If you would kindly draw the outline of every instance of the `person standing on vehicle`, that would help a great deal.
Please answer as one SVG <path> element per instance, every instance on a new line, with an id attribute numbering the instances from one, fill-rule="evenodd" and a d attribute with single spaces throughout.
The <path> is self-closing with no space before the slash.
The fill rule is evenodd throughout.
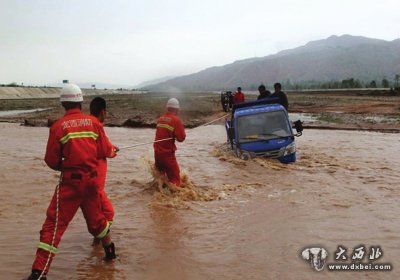
<path id="1" fill-rule="evenodd" d="M 83 99 L 81 90 L 77 85 L 69 84 L 61 90 L 60 101 L 65 110 L 65 115 L 51 126 L 44 160 L 51 169 L 61 171 L 59 182 L 47 211 L 47 216 L 40 232 L 40 241 L 32 268 L 32 273 L 26 280 L 46 279 L 52 259 L 57 252 L 61 238 L 78 209 L 81 208 L 86 221 L 89 232 L 101 240 L 105 253 L 105 260 L 116 259 L 115 246 L 111 240 L 109 224 L 100 208 L 100 199 L 98 193 L 99 188 L 97 174 L 98 159 L 113 155 L 107 143 L 105 134 L 102 126 L 96 118 L 82 113 L 81 106 Z"/>
<path id="2" fill-rule="evenodd" d="M 278 98 L 279 100 L 279 104 L 281 104 L 287 111 L 289 106 L 287 95 L 280 89 L 282 88 L 280 83 L 275 83 L 274 86 L 274 90 L 275 90 L 273 94 L 268 97 L 273 98 Z"/>
<path id="3" fill-rule="evenodd" d="M 99 193 L 101 200 L 101 208 L 104 214 L 110 225 L 113 223 L 114 213 L 114 209 L 112 204 L 105 191 L 105 185 L 107 169 L 107 161 L 106 157 L 98 159 L 97 174 L 98 179 L 99 183 Z M 106 102 L 104 98 L 100 97 L 95 97 L 90 104 L 90 114 L 98 119 L 103 126 L 106 116 Z M 107 136 L 105 136 L 108 147 L 108 150 L 112 151 L 110 158 L 116 157 L 116 154 L 120 150 L 110 142 Z M 93 244 L 96 244 L 101 240 L 95 239 Z"/>
<path id="4" fill-rule="evenodd" d="M 265 85 L 262 84 L 258 87 L 259 95 L 257 98 L 257 100 L 258 100 L 269 97 L 271 94 L 271 92 L 267 90 L 266 89 Z"/>
<path id="5" fill-rule="evenodd" d="M 174 153 L 177 149 L 175 143 L 175 138 L 178 142 L 182 142 L 185 140 L 186 136 L 185 130 L 182 122 L 178 116 L 178 114 L 180 107 L 179 102 L 175 97 L 168 100 L 166 107 L 166 113 L 159 117 L 156 127 L 155 143 L 153 144 L 155 161 L 155 167 L 162 173 L 166 174 L 169 182 L 179 188 L 181 183 L 180 174 L 180 169 Z"/>
<path id="6" fill-rule="evenodd" d="M 245 98 L 244 94 L 241 89 L 241 87 L 238 87 L 236 92 L 234 96 L 234 104 L 238 104 L 244 102 L 245 102 Z"/>

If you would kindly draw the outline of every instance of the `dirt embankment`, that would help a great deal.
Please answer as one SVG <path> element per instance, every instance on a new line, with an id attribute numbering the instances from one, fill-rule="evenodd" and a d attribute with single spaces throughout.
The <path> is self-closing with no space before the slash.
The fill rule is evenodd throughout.
<path id="1" fill-rule="evenodd" d="M 400 94 L 394 93 L 388 90 L 347 90 L 345 91 L 332 91 L 288 92 L 289 106 L 289 113 L 301 113 L 300 119 L 305 116 L 310 116 L 313 121 L 305 120 L 303 126 L 314 128 L 370 130 L 393 132 L 400 132 Z M 83 112 L 89 112 L 89 103 L 93 96 L 103 96 L 107 102 L 107 114 L 105 126 L 145 127 L 154 127 L 158 116 L 164 112 L 166 102 L 171 96 L 179 99 L 182 108 L 180 114 L 186 127 L 195 127 L 225 115 L 221 107 L 219 94 L 211 93 L 165 93 L 161 92 L 143 93 L 128 91 L 106 90 L 88 90 L 84 89 Z M 0 111 L 13 110 L 33 110 L 39 108 L 46 109 L 42 111 L 9 116 L 0 116 L 0 121 L 17 122 L 34 126 L 48 126 L 63 115 L 63 110 L 59 103 L 58 97 L 60 88 L 0 88 Z M 247 94 L 246 99 L 251 100 L 256 98 L 257 94 Z"/>
<path id="2" fill-rule="evenodd" d="M 182 94 L 174 93 L 147 93 L 132 91 L 106 90 L 89 90 L 83 89 L 84 100 L 81 106 L 84 112 L 89 113 L 89 106 L 90 102 L 94 96 L 101 96 L 107 101 L 107 116 L 105 124 L 107 126 L 144 127 L 155 127 L 156 120 L 165 110 L 165 105 L 169 97 L 178 97 L 182 108 L 180 114 L 184 122 L 186 127 L 195 127 L 211 120 L 216 116 L 218 117 L 225 114 L 221 109 L 219 102 L 219 95 L 211 93 L 186 93 Z M 35 88 L 30 89 L 26 88 L 18 91 L 13 88 L 3 88 L 11 90 L 0 99 L 0 111 L 13 111 L 30 110 L 34 111 L 21 114 L 0 115 L 0 121 L 7 122 L 18 122 L 26 125 L 35 126 L 49 126 L 63 115 L 64 111 L 59 102 L 58 98 L 60 89 L 52 89 L 48 91 L 45 87 L 42 91 Z M 39 111 L 34 110 L 39 108 L 43 109 Z M 6 96 L 11 98 L 4 98 Z"/>
<path id="3" fill-rule="evenodd" d="M 356 90 L 324 91 L 294 92 L 289 94 L 290 112 L 295 112 L 313 116 L 316 120 L 310 126 L 319 128 L 336 129 L 343 129 L 370 130 L 390 132 L 400 132 L 400 91 L 388 90 L 370 90 Z"/>
<path id="4" fill-rule="evenodd" d="M 33 98 L 56 98 L 59 93 L 60 88 L 42 88 L 44 87 L 38 88 L 16 87 L 0 87 L 0 99 L 17 99 L 24 98 L 22 99 Z"/>
<path id="5" fill-rule="evenodd" d="M 61 88 L 55 87 L 0 87 L 0 99 L 31 99 L 54 98 L 58 98 L 60 93 Z M 133 91 L 123 90 L 125 91 L 120 90 L 108 89 L 82 89 L 85 96 L 103 95 L 118 94 L 134 93 Z"/>

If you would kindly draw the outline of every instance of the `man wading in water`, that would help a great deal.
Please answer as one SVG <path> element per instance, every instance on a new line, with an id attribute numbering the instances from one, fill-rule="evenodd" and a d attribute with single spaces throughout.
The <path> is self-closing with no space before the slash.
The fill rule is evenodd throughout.
<path id="1" fill-rule="evenodd" d="M 105 191 L 105 187 L 107 168 L 107 158 L 99 158 L 98 161 L 97 171 L 97 175 L 99 183 L 99 193 L 101 200 L 101 209 L 103 212 L 111 227 L 114 217 L 114 209 L 112 204 Z M 105 120 L 106 116 L 106 102 L 104 98 L 100 97 L 95 97 L 90 104 L 90 114 L 95 117 L 103 124 Z M 112 158 L 116 156 L 119 149 L 110 142 L 106 135 L 106 140 L 108 145 L 108 149 L 112 151 L 110 158 Z M 100 240 L 95 237 L 92 245 L 96 245 L 100 244 Z"/>
<path id="2" fill-rule="evenodd" d="M 32 268 L 32 273 L 26 280 L 46 279 L 52 259 L 57 252 L 61 238 L 78 209 L 81 208 L 85 218 L 89 232 L 100 239 L 105 251 L 105 260 L 111 260 L 116 258 L 115 247 L 111 240 L 109 223 L 101 210 L 101 203 L 99 193 L 99 183 L 97 173 L 98 158 L 110 157 L 114 152 L 107 144 L 104 130 L 102 125 L 95 117 L 83 114 L 81 110 L 81 104 L 83 100 L 82 92 L 78 86 L 69 83 L 61 90 L 60 101 L 66 111 L 63 117 L 51 126 L 45 156 L 45 162 L 53 170 L 61 171 L 60 180 L 53 197 L 47 210 L 47 216 L 40 232 L 40 240 Z"/>
<path id="3" fill-rule="evenodd" d="M 178 115 L 180 107 L 179 102 L 175 97 L 168 100 L 166 106 L 167 112 L 160 117 L 157 122 L 156 129 L 155 142 L 153 146 L 154 148 L 155 165 L 159 172 L 167 175 L 169 181 L 172 185 L 171 189 L 176 191 L 176 187 L 180 187 L 181 182 L 180 177 L 180 171 L 178 163 L 175 156 L 175 152 L 177 149 L 175 143 L 175 139 L 179 142 L 183 142 L 186 136 L 184 127 Z M 159 141 L 160 140 L 171 138 L 171 139 L 163 141 Z"/>

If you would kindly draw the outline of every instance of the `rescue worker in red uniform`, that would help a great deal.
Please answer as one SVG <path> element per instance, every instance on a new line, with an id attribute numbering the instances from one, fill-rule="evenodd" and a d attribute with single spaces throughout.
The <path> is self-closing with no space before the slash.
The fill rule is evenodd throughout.
<path id="1" fill-rule="evenodd" d="M 175 152 L 177 149 L 175 143 L 175 139 L 179 142 L 183 142 L 186 136 L 184 127 L 178 115 L 179 109 L 180 109 L 179 102 L 175 97 L 168 100 L 166 107 L 166 113 L 159 117 L 156 127 L 156 131 L 154 147 L 155 165 L 160 172 L 166 174 L 169 182 L 173 184 L 177 187 L 180 187 L 181 183 L 179 166 L 175 156 Z M 169 140 L 162 140 L 167 139 Z"/>
<path id="2" fill-rule="evenodd" d="M 113 223 L 114 215 L 114 209 L 112 204 L 105 191 L 105 185 L 107 169 L 107 158 L 98 158 L 97 175 L 99 183 L 99 193 L 101 200 L 101 208 L 104 214 L 110 225 Z M 90 104 L 90 114 L 98 119 L 101 124 L 103 124 L 106 117 L 106 101 L 101 97 L 95 97 Z M 116 157 L 116 153 L 119 149 L 110 142 L 106 135 L 106 140 L 108 149 L 112 151 L 110 158 Z M 95 245 L 99 240 L 95 239 Z"/>
<path id="3" fill-rule="evenodd" d="M 69 83 L 62 89 L 60 100 L 66 111 L 65 115 L 51 126 L 45 156 L 45 162 L 53 170 L 61 171 L 60 180 L 46 213 L 46 219 L 40 232 L 40 241 L 32 268 L 32 273 L 26 280 L 46 279 L 52 259 L 57 252 L 57 248 L 62 236 L 76 212 L 80 207 L 85 218 L 89 232 L 101 240 L 105 253 L 105 260 L 111 260 L 116 258 L 115 247 L 109 232 L 109 224 L 102 211 L 98 189 L 99 185 L 97 175 L 98 158 L 102 158 L 112 155 L 112 151 L 107 143 L 103 127 L 95 117 L 86 115 L 81 112 L 82 93 L 79 87 Z"/>
<path id="4" fill-rule="evenodd" d="M 245 98 L 244 94 L 241 90 L 241 87 L 239 87 L 238 86 L 237 91 L 234 96 L 234 104 L 238 104 L 244 102 L 245 102 Z"/>

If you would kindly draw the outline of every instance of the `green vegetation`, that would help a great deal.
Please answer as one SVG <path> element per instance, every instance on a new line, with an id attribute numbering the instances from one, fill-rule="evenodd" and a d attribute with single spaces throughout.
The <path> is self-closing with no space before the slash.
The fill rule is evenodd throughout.
<path id="1" fill-rule="evenodd" d="M 381 81 L 377 80 L 365 81 L 361 80 L 351 77 L 347 79 L 340 80 L 320 81 L 313 80 L 309 81 L 305 81 L 295 82 L 288 80 L 282 82 L 284 88 L 288 90 L 295 90 L 318 89 L 342 89 L 365 88 L 388 88 L 392 87 L 395 88 L 399 87 L 400 81 L 400 75 L 396 74 L 391 81 L 384 77 Z M 256 90 L 259 85 L 251 85 L 250 88 Z M 273 85 L 267 85 L 271 88 L 273 88 Z"/>
<path id="2" fill-rule="evenodd" d="M 4 84 L 0 84 L 1 87 L 20 87 L 21 85 L 16 84 L 18 83 L 12 82 L 14 83 Z"/>
<path id="3" fill-rule="evenodd" d="M 351 89 L 374 88 L 398 88 L 400 85 L 400 74 L 396 74 L 392 79 L 385 78 L 378 78 L 370 80 L 363 80 L 352 77 L 346 79 L 338 80 L 314 80 L 294 81 L 289 79 L 280 81 L 283 86 L 284 90 L 292 90 L 325 89 Z M 260 81 L 260 83 L 254 83 L 250 84 L 245 82 L 239 82 L 235 83 L 239 85 L 246 91 L 257 91 L 259 84 L 264 84 L 267 89 L 273 89 L 273 83 Z M 210 87 L 207 85 L 194 87 L 193 86 L 192 90 L 204 90 Z M 233 90 L 233 88 L 225 88 L 225 87 L 220 90 Z M 398 94 L 400 95 L 400 91 Z"/>

